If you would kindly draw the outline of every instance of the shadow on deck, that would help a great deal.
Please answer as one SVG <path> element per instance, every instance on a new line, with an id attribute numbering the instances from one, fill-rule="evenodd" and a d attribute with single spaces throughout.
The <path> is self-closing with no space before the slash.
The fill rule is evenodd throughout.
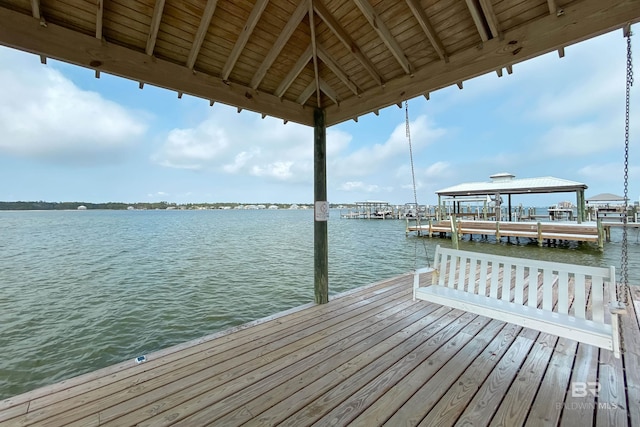
<path id="1" fill-rule="evenodd" d="M 610 351 L 421 301 L 411 301 L 412 275 L 405 275 L 341 294 L 325 305 L 308 305 L 148 355 L 146 363 L 129 361 L 21 395 L 0 402 L 0 426 L 35 425 L 121 426 L 126 425 L 286 425 L 295 426 L 318 425 L 423 425 L 514 425 L 640 426 L 640 337 L 638 318 L 640 292 L 634 291 L 634 302 L 622 320 L 625 354 L 617 360 Z"/>

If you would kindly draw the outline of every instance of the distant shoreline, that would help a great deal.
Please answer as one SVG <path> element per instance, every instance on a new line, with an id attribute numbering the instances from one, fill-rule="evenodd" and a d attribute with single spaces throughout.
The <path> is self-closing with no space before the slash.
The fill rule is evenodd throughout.
<path id="1" fill-rule="evenodd" d="M 239 209 L 249 208 L 250 209 L 312 209 L 314 204 L 278 203 L 237 203 L 239 202 L 225 203 L 220 202 L 214 203 L 188 203 L 182 204 L 166 202 L 142 202 L 132 203 L 114 202 L 100 203 L 78 202 L 56 202 L 32 201 L 4 202 L 0 201 L 0 211 L 33 211 L 56 210 L 60 211 L 79 210 L 199 210 L 216 209 L 220 210 Z M 349 205 L 339 205 L 342 207 L 349 207 Z"/>

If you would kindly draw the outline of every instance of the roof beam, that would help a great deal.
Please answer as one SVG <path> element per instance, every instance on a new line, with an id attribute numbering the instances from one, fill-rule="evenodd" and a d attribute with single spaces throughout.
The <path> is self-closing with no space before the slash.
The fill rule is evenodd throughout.
<path id="1" fill-rule="evenodd" d="M 165 0 L 156 0 L 151 23 L 145 51 L 147 55 L 152 56 L 154 51 L 158 33 L 164 9 Z"/>
<path id="2" fill-rule="evenodd" d="M 495 13 L 492 5 L 491 0 L 480 0 L 480 5 L 487 23 L 491 32 L 492 38 L 500 37 L 500 33 L 499 24 L 497 17 Z"/>
<path id="3" fill-rule="evenodd" d="M 432 46 L 441 59 L 447 61 L 448 59 L 448 55 L 442 43 L 435 30 L 431 24 L 424 10 L 419 3 L 418 0 L 406 0 L 406 2 L 414 16 L 428 38 Z"/>
<path id="4" fill-rule="evenodd" d="M 403 51 L 387 27 L 371 5 L 368 0 L 353 0 L 356 5 L 361 11 L 370 24 L 394 56 L 400 65 L 404 70 L 406 74 L 412 74 L 412 67 Z"/>
<path id="5" fill-rule="evenodd" d="M 275 95 L 279 97 L 283 96 L 293 82 L 312 59 L 312 49 L 310 44 L 305 51 L 300 57 L 294 66 L 285 78 L 280 84 L 276 90 Z"/>
<path id="6" fill-rule="evenodd" d="M 102 39 L 103 35 L 103 22 L 104 4 L 104 0 L 97 0 L 96 21 L 96 38 L 100 40 Z"/>
<path id="7" fill-rule="evenodd" d="M 636 0 L 618 0 L 613 4 L 599 0 L 583 0 L 564 7 L 564 14 L 560 17 L 549 15 L 541 19 L 530 21 L 516 28 L 503 32 L 503 37 L 492 39 L 486 42 L 482 50 L 474 46 L 451 55 L 448 63 L 441 61 L 433 62 L 416 71 L 414 77 L 404 76 L 386 83 L 385 88 L 375 87 L 361 94 L 359 98 L 351 98 L 342 100 L 339 106 L 332 105 L 326 108 L 326 122 L 328 127 L 359 115 L 395 104 L 400 99 L 408 99 L 452 85 L 496 70 L 503 67 L 509 72 L 512 65 L 575 43 L 622 27 L 625 22 L 640 22 L 640 3 Z"/>
<path id="8" fill-rule="evenodd" d="M 319 15 L 336 36 L 351 53 L 361 64 L 379 86 L 384 84 L 381 77 L 373 64 L 362 52 L 356 43 L 351 38 L 348 34 L 326 8 L 323 4 L 321 0 L 313 0 L 314 11 Z"/>
<path id="9" fill-rule="evenodd" d="M 356 95 L 358 94 L 358 88 L 355 83 L 352 82 L 347 75 L 343 70 L 328 53 L 321 47 L 323 46 L 318 46 L 318 56 L 323 63 L 330 69 L 331 69 L 336 76 Z"/>
<path id="10" fill-rule="evenodd" d="M 98 40 L 92 35 L 87 35 L 49 22 L 45 28 L 30 16 L 4 8 L 0 8 L 0 44 L 10 47 L 60 60 L 77 65 L 175 91 L 241 108 L 252 111 L 265 113 L 271 116 L 313 127 L 313 113 L 294 102 L 279 98 L 269 93 L 255 91 L 249 87 L 233 84 L 225 84 L 221 80 L 202 73 L 195 73 L 185 66 L 157 58 L 152 59 L 144 52 L 140 52 L 102 40 Z"/>
<path id="11" fill-rule="evenodd" d="M 550 14 L 552 15 L 556 15 L 557 13 L 557 5 L 555 0 L 547 0 L 548 5 Z"/>
<path id="12" fill-rule="evenodd" d="M 339 104 L 339 102 L 337 94 L 324 80 L 320 79 L 319 82 L 319 87 L 335 104 Z"/>
<path id="13" fill-rule="evenodd" d="M 318 61 L 316 41 L 315 32 L 314 13 L 312 3 L 313 2 L 309 1 L 309 22 L 311 34 L 311 39 L 312 55 L 314 71 L 314 77 L 316 85 L 317 108 L 322 108 L 322 102 L 320 86 L 320 82 Z"/>
<path id="14" fill-rule="evenodd" d="M 269 52 L 266 56 L 261 65 L 254 75 L 251 82 L 251 86 L 253 89 L 257 89 L 269 69 L 295 30 L 309 10 L 308 5 L 309 0 L 302 0 L 298 5 L 298 6 L 291 16 L 285 27 L 281 30 L 280 34 Z"/>
<path id="15" fill-rule="evenodd" d="M 41 19 L 40 2 L 40 0 L 31 0 L 31 2 L 32 16 L 37 19 Z"/>
<path id="16" fill-rule="evenodd" d="M 241 33 L 240 34 L 237 41 L 222 70 L 222 80 L 228 80 L 229 76 L 255 28 L 263 13 L 267 5 L 269 0 L 258 0 L 254 6 Z"/>
<path id="17" fill-rule="evenodd" d="M 306 103 L 307 101 L 312 95 L 316 90 L 316 84 L 315 79 L 314 81 L 310 83 L 300 95 L 297 100 L 297 103 L 302 105 Z"/>
<path id="18" fill-rule="evenodd" d="M 202 15 L 199 27 L 196 33 L 186 64 L 189 69 L 193 69 L 195 63 L 203 42 L 205 38 L 217 5 L 217 0 L 208 0 Z"/>
<path id="19" fill-rule="evenodd" d="M 472 17 L 482 41 L 486 43 L 489 39 L 489 34 L 486 27 L 483 15 L 477 0 L 465 0 Z"/>

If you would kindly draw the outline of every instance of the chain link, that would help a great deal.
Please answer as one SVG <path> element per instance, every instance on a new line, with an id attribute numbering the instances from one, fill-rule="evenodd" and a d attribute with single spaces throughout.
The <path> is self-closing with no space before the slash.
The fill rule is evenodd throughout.
<path id="1" fill-rule="evenodd" d="M 623 215 L 623 229 L 621 255 L 621 277 L 620 290 L 622 293 L 622 302 L 625 308 L 628 310 L 630 291 L 628 280 L 628 189 L 628 170 L 629 148 L 630 107 L 630 94 L 633 83 L 632 51 L 631 46 L 631 38 L 632 34 L 629 28 L 625 35 L 627 40 L 627 56 L 626 79 L 625 114 L 625 137 L 624 160 L 624 189 L 625 215 Z M 625 347 L 625 340 L 621 329 L 619 333 L 620 345 L 620 350 L 624 355 Z"/>
<path id="2" fill-rule="evenodd" d="M 628 275 L 628 208 L 628 182 L 629 160 L 629 141 L 630 119 L 630 98 L 631 88 L 633 84 L 633 67 L 632 60 L 631 31 L 629 30 L 626 35 L 627 41 L 627 56 L 626 79 L 625 116 L 625 137 L 624 160 L 624 188 L 625 214 L 623 217 L 623 228 L 621 258 L 621 280 L 623 295 L 623 301 L 626 307 L 628 303 L 629 290 Z"/>

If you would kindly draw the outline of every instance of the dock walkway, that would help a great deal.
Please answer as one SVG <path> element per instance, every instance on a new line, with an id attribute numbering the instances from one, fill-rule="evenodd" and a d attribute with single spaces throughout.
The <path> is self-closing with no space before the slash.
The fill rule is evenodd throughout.
<path id="1" fill-rule="evenodd" d="M 545 241 L 562 240 L 568 241 L 591 242 L 597 243 L 602 248 L 604 233 L 595 222 L 584 223 L 580 224 L 575 223 L 539 222 L 512 222 L 506 221 L 456 220 L 458 238 L 468 234 L 472 240 L 474 235 L 485 236 L 495 236 L 498 241 L 503 237 L 510 237 L 535 239 L 541 247 Z M 407 232 L 417 232 L 427 236 L 452 234 L 452 222 L 447 220 L 412 226 L 407 225 Z"/>
<path id="2" fill-rule="evenodd" d="M 426 302 L 411 300 L 412 275 L 408 274 L 344 293 L 324 305 L 311 304 L 148 355 L 148 361 L 138 364 L 132 360 L 23 394 L 0 402 L 0 426 L 127 426 L 272 425 L 295 426 L 354 425 L 358 426 L 439 425 L 487 425 L 640 426 L 640 333 L 638 318 L 640 293 L 636 289 L 630 311 L 621 318 L 626 351 L 619 360 L 609 351 Z"/>

